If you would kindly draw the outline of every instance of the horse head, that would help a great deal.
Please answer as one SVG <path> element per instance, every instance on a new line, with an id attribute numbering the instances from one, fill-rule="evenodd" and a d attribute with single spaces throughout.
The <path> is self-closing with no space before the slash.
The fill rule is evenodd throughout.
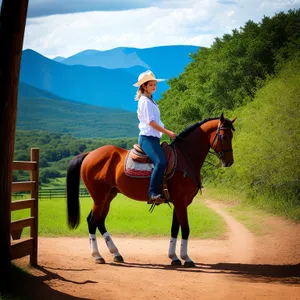
<path id="1" fill-rule="evenodd" d="M 233 136 L 232 131 L 234 131 L 233 123 L 235 122 L 236 118 L 232 120 L 226 119 L 222 113 L 216 130 L 210 135 L 210 147 L 214 150 L 216 154 L 222 162 L 224 168 L 225 167 L 229 167 L 233 164 L 234 160 L 233 157 L 232 142 L 232 138 Z"/>

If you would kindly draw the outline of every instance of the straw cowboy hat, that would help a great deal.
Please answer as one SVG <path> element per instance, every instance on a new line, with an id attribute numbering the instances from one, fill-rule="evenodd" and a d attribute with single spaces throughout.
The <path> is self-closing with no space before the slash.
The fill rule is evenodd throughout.
<path id="1" fill-rule="evenodd" d="M 138 76 L 138 82 L 133 85 L 133 86 L 138 87 L 139 87 L 144 83 L 148 81 L 155 80 L 156 82 L 160 82 L 166 80 L 164 79 L 157 79 L 152 71 L 148 70 L 142 73 Z"/>

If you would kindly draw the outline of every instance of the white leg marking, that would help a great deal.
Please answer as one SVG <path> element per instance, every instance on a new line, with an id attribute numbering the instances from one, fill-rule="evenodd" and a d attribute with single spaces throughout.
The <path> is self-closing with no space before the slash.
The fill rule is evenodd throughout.
<path id="1" fill-rule="evenodd" d="M 121 256 L 111 237 L 108 232 L 107 232 L 103 234 L 103 237 L 105 241 L 110 252 L 111 253 L 115 256 L 113 257 L 120 256 Z"/>
<path id="2" fill-rule="evenodd" d="M 185 262 L 189 262 L 192 261 L 189 257 L 187 253 L 188 247 L 188 240 L 182 239 L 181 244 L 180 256 Z"/>
<path id="3" fill-rule="evenodd" d="M 169 245 L 169 251 L 168 256 L 172 261 L 176 260 L 180 260 L 179 259 L 176 254 L 176 247 L 177 239 L 171 237 Z"/>
<path id="4" fill-rule="evenodd" d="M 89 238 L 90 244 L 91 255 L 97 259 L 102 259 L 102 257 L 99 252 L 98 247 L 96 236 L 95 234 L 89 234 Z"/>

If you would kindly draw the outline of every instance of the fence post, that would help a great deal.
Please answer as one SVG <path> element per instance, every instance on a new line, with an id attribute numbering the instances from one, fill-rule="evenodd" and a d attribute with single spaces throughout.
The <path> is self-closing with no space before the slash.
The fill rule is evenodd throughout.
<path id="1" fill-rule="evenodd" d="M 31 181 L 35 181 L 35 187 L 36 188 L 31 191 L 31 199 L 35 199 L 34 204 L 34 205 L 31 209 L 31 217 L 34 217 L 35 222 L 34 226 L 31 227 L 30 234 L 32 238 L 34 238 L 33 248 L 33 252 L 30 256 L 30 264 L 34 266 L 38 265 L 37 264 L 38 244 L 38 212 L 39 182 L 39 149 L 37 148 L 32 148 L 31 151 L 31 161 L 35 161 L 37 162 L 36 167 L 37 165 L 36 169 L 31 171 Z"/>

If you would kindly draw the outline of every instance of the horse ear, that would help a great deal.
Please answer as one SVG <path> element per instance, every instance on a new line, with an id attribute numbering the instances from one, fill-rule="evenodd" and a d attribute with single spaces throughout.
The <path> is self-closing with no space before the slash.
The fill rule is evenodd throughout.
<path id="1" fill-rule="evenodd" d="M 224 123 L 225 120 L 223 112 L 222 113 L 220 117 L 220 120 L 221 124 Z"/>
<path id="2" fill-rule="evenodd" d="M 236 121 L 237 117 L 236 117 L 232 120 L 231 121 L 232 124 Z"/>

